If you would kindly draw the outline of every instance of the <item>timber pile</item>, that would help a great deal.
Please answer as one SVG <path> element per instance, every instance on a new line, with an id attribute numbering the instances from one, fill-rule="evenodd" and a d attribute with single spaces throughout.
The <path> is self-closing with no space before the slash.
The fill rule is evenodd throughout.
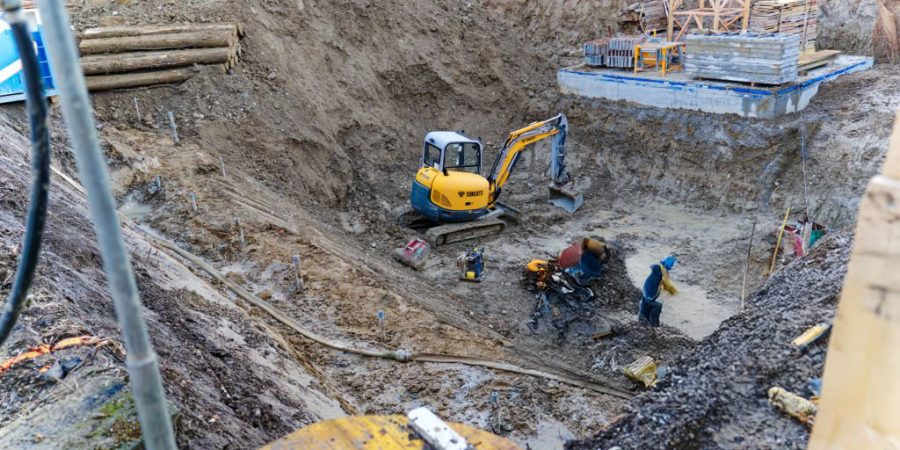
<path id="1" fill-rule="evenodd" d="M 804 55 L 799 58 L 798 65 L 798 71 L 802 73 L 826 65 L 837 58 L 841 52 L 834 50 L 823 50 L 813 53 Z"/>
<path id="2" fill-rule="evenodd" d="M 221 65 L 226 70 L 235 67 L 241 54 L 240 38 L 244 36 L 242 27 L 236 23 L 210 23 L 206 24 L 187 24 L 101 27 L 88 29 L 81 33 L 79 47 L 82 56 L 81 63 L 89 89 L 94 91 L 136 87 L 185 81 L 192 76 L 191 65 Z"/>
<path id="3" fill-rule="evenodd" d="M 792 35 L 799 35 L 801 39 L 801 50 L 805 52 L 814 52 L 818 27 L 818 0 L 756 0 L 752 7 L 750 17 L 750 31 L 758 33 L 782 33 Z"/>
<path id="4" fill-rule="evenodd" d="M 667 27 L 667 18 L 665 0 L 645 0 L 627 6 L 622 10 L 618 22 L 620 30 L 628 30 L 639 31 L 647 34 L 651 34 L 655 32 L 664 32 Z"/>
<path id="5" fill-rule="evenodd" d="M 713 35 L 704 35 L 696 34 L 688 35 L 686 40 L 688 51 L 686 55 L 685 68 L 686 73 L 696 78 L 700 78 L 775 85 L 795 81 L 798 77 L 798 62 L 800 51 L 800 35 L 739 33 L 722 33 Z"/>

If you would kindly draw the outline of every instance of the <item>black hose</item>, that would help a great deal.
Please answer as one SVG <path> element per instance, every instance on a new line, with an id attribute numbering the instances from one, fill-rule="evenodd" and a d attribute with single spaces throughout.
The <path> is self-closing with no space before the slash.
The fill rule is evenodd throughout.
<path id="1" fill-rule="evenodd" d="M 25 301 L 36 271 L 46 217 L 50 176 L 50 139 L 47 121 L 47 106 L 40 71 L 28 25 L 24 20 L 15 20 L 10 24 L 22 64 L 27 106 L 31 131 L 33 181 L 31 187 L 24 239 L 15 278 L 0 319 L 0 346 L 4 343 L 11 332 Z"/>

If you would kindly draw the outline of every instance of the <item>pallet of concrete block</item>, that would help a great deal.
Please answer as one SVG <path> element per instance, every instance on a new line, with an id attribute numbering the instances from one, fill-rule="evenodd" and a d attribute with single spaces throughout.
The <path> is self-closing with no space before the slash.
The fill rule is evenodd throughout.
<path id="1" fill-rule="evenodd" d="M 610 40 L 608 53 L 606 59 L 606 66 L 616 68 L 633 68 L 635 63 L 634 50 L 637 45 L 644 42 L 645 36 L 616 36 Z"/>
<path id="2" fill-rule="evenodd" d="M 695 78 L 699 78 L 774 85 L 782 84 L 796 80 L 798 76 L 798 60 L 800 52 L 800 35 L 740 33 L 722 33 L 718 34 L 693 34 L 686 37 L 685 73 Z"/>
<path id="3" fill-rule="evenodd" d="M 143 25 L 113 26 L 87 29 L 80 34 L 79 47 L 82 68 L 86 76 L 88 88 L 93 91 L 128 88 L 185 81 L 195 73 L 194 65 L 218 65 L 226 71 L 236 66 L 241 53 L 240 40 L 243 36 L 243 29 L 238 23 L 196 23 L 192 24 Z"/>
<path id="4" fill-rule="evenodd" d="M 610 39 L 608 38 L 601 38 L 583 43 L 584 57 L 585 65 L 596 67 L 602 67 L 606 65 L 606 58 L 608 51 Z"/>

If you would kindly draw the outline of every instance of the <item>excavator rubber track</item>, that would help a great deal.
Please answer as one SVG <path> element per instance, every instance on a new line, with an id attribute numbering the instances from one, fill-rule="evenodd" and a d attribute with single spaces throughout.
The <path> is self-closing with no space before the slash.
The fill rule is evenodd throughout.
<path id="1" fill-rule="evenodd" d="M 469 222 L 441 225 L 429 229 L 425 234 L 426 240 L 434 247 L 493 235 L 501 233 L 506 228 L 506 223 L 502 220 L 494 218 L 484 219 Z"/>

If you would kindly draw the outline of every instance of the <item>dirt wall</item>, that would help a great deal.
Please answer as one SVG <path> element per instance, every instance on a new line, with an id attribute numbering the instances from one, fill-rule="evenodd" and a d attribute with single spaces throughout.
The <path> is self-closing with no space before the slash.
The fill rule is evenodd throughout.
<path id="1" fill-rule="evenodd" d="M 849 53 L 871 55 L 878 0 L 819 0 L 820 13 L 819 22 L 818 47 L 839 50 Z"/>
<path id="2" fill-rule="evenodd" d="M 877 61 L 895 64 L 900 63 L 900 0 L 879 0 L 877 21 L 876 22 L 873 46 L 874 54 Z"/>
<path id="3" fill-rule="evenodd" d="M 481 0 L 481 4 L 487 9 L 497 12 L 507 19 L 517 24 L 516 29 L 526 31 L 532 41 L 558 47 L 579 46 L 581 42 L 603 35 L 607 35 L 616 30 L 619 12 L 627 4 L 633 3 L 627 0 L 536 0 L 524 2 L 515 0 Z"/>

